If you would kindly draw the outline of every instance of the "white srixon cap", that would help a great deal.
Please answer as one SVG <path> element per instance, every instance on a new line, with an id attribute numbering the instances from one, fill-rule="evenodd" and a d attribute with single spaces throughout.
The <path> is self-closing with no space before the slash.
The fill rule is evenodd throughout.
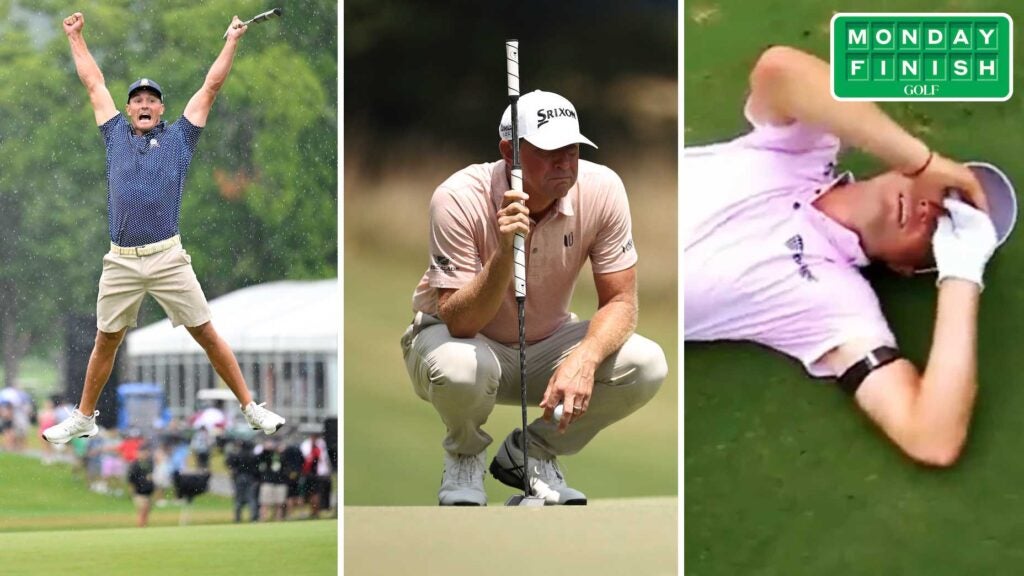
<path id="1" fill-rule="evenodd" d="M 538 148 L 546 150 L 554 150 L 574 143 L 587 144 L 597 149 L 596 145 L 580 133 L 578 116 L 572 103 L 558 94 L 536 90 L 519 97 L 517 105 L 518 125 L 518 136 L 525 139 Z M 502 140 L 512 139 L 511 105 L 505 109 L 499 125 L 499 135 Z"/>

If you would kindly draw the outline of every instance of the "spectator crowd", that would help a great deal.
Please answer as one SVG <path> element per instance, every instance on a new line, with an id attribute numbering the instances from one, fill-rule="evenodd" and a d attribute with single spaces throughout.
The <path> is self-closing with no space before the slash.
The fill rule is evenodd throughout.
<path id="1" fill-rule="evenodd" d="M 318 518 L 337 509 L 333 498 L 333 467 L 321 428 L 283 429 L 272 436 L 259 435 L 245 428 L 236 428 L 217 406 L 207 406 L 186 420 L 172 419 L 164 426 L 150 430 L 102 428 L 95 437 L 74 439 L 66 446 L 54 446 L 38 438 L 38 445 L 28 446 L 27 440 L 31 427 L 35 425 L 42 429 L 65 418 L 74 407 L 55 397 L 45 399 L 38 408 L 30 395 L 14 386 L 0 388 L 0 451 L 38 453 L 44 465 L 60 460 L 72 462 L 76 471 L 84 475 L 90 489 L 96 493 L 117 494 L 130 491 L 138 514 L 137 525 L 146 527 L 152 506 L 163 507 L 174 501 L 187 501 L 211 489 L 223 495 L 234 495 L 234 521 L 280 521 L 289 519 Z"/>

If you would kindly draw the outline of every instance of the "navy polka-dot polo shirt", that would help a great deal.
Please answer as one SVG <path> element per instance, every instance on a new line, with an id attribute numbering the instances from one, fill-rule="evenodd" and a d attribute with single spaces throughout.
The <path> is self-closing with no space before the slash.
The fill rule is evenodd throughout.
<path id="1" fill-rule="evenodd" d="M 181 200 L 187 172 L 202 129 L 189 122 L 184 116 L 169 126 L 163 120 L 152 130 L 141 136 L 136 136 L 129 121 L 120 113 L 99 128 L 106 144 L 108 197 L 108 227 L 111 241 L 120 246 L 138 246 L 156 242 L 178 235 Z"/>

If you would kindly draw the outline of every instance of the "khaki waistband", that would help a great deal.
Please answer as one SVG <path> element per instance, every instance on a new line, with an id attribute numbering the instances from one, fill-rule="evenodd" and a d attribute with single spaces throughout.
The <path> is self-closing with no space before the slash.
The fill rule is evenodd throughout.
<path id="1" fill-rule="evenodd" d="M 180 235 L 176 235 L 172 237 L 155 243 L 131 247 L 124 247 L 111 243 L 110 252 L 116 254 L 126 256 L 134 256 L 138 257 L 155 254 L 181 244 Z"/>

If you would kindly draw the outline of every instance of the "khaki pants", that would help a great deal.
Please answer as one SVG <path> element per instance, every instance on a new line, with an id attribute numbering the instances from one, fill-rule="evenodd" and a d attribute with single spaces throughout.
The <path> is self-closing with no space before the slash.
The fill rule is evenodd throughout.
<path id="1" fill-rule="evenodd" d="M 123 255 L 110 252 L 103 257 L 103 269 L 100 281 L 97 302 L 97 327 L 101 332 L 114 333 L 126 327 L 136 327 L 139 308 L 146 294 L 151 294 L 164 310 L 174 326 L 196 327 L 210 321 L 211 313 L 204 294 L 191 265 L 191 258 L 180 245 L 153 254 L 141 256 Z"/>
<path id="2" fill-rule="evenodd" d="M 487 448 L 493 438 L 481 429 L 496 404 L 520 405 L 519 350 L 478 335 L 471 339 L 453 339 L 445 325 L 433 316 L 419 313 L 401 339 L 403 355 L 416 393 L 435 407 L 448 429 L 442 445 L 449 452 L 459 454 L 475 454 Z M 579 420 L 571 423 L 564 434 L 557 433 L 557 424 L 538 418 L 529 424 L 531 454 L 545 457 L 574 454 L 579 451 L 604 428 L 637 410 L 655 395 L 667 373 L 667 363 L 660 345 L 634 333 L 618 351 L 607 358 L 596 370 L 594 389 L 587 413 Z M 546 340 L 527 346 L 527 404 L 535 413 L 553 372 L 585 336 L 589 323 L 574 317 Z"/>

